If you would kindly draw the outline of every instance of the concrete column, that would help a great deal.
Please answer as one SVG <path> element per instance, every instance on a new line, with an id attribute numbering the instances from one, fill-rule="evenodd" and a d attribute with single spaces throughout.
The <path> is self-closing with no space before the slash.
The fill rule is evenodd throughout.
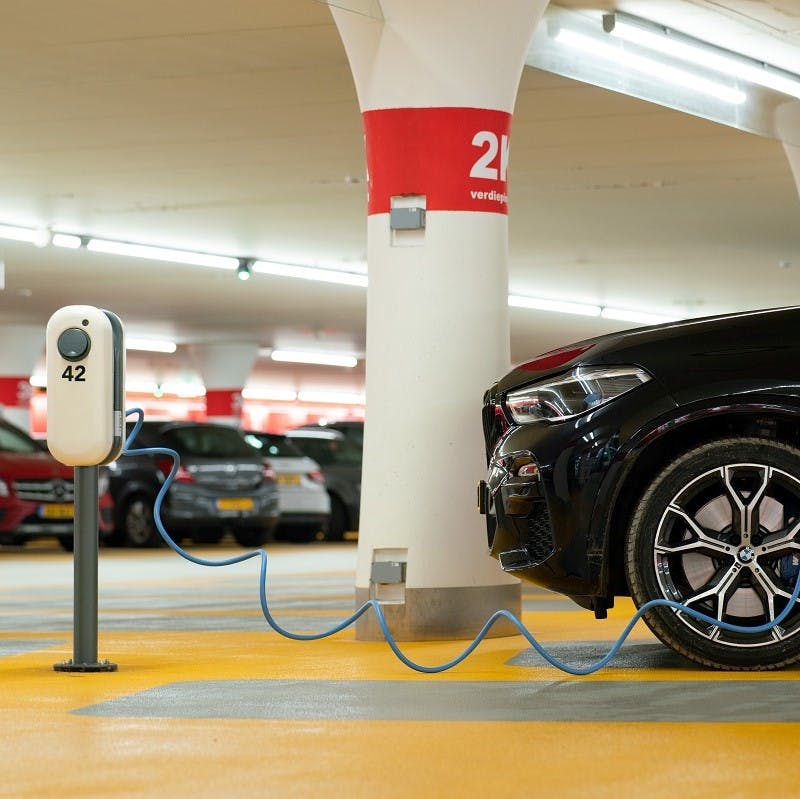
<path id="1" fill-rule="evenodd" d="M 241 426 L 242 392 L 257 357 L 259 348 L 257 342 L 215 342 L 191 345 L 191 354 L 206 387 L 206 398 L 207 420 L 237 427 Z"/>
<path id="2" fill-rule="evenodd" d="M 510 366 L 507 296 L 507 177 L 511 113 L 530 38 L 547 0 L 504 0 L 498 3 L 464 3 L 459 0 L 382 0 L 383 21 L 332 8 L 353 72 L 364 122 L 368 175 L 367 405 L 356 592 L 357 604 L 371 597 L 381 601 L 392 630 L 401 641 L 471 637 L 497 608 L 520 612 L 520 587 L 488 557 L 484 520 L 476 511 L 476 484 L 486 471 L 480 411 L 483 391 Z M 367 640 L 382 637 L 371 613 L 359 620 L 356 637 Z M 516 633 L 511 624 L 495 625 L 493 635 Z"/>
<path id="3" fill-rule="evenodd" d="M 24 325 L 0 326 L 0 414 L 4 418 L 26 431 L 30 433 L 30 402 L 31 394 L 30 377 L 44 348 L 45 336 L 45 326 Z"/>

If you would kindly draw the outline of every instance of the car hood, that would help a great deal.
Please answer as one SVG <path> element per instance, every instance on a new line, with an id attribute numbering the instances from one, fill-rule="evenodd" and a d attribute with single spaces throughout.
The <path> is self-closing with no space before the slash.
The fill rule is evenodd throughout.
<path id="1" fill-rule="evenodd" d="M 793 349 L 800 346 L 800 306 L 706 317 L 632 329 L 585 340 L 554 350 L 517 366 L 497 382 L 496 391 L 502 392 L 556 375 L 568 372 L 581 365 L 631 365 L 644 367 L 652 374 L 667 377 L 672 370 L 685 368 L 692 363 L 697 363 L 708 369 L 710 358 L 740 357 L 744 354 Z"/>
<path id="2" fill-rule="evenodd" d="M 44 479 L 55 477 L 67 480 L 73 480 L 73 468 L 60 463 L 47 453 L 43 452 L 35 453 L 22 453 L 0 452 L 0 476 L 12 479 Z"/>

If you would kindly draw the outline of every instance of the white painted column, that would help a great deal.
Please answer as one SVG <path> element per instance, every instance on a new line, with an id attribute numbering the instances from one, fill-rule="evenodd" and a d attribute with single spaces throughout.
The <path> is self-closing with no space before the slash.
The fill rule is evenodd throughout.
<path id="1" fill-rule="evenodd" d="M 241 428 L 242 392 L 257 357 L 259 348 L 257 342 L 214 342 L 191 345 L 191 354 L 206 387 L 206 398 L 207 420 Z"/>
<path id="2" fill-rule="evenodd" d="M 486 471 L 481 422 L 482 392 L 510 367 L 507 298 L 507 183 L 509 128 L 520 75 L 532 33 L 547 0 L 506 0 L 496 3 L 464 3 L 459 0 L 382 0 L 383 21 L 332 7 L 352 68 L 363 116 L 369 177 L 366 423 L 356 590 L 357 604 L 371 597 L 382 601 L 391 629 L 401 641 L 473 637 L 492 612 L 500 608 L 520 612 L 520 586 L 488 556 L 484 519 L 476 511 L 476 484 Z M 392 210 L 403 206 L 425 209 L 424 229 L 391 229 Z M 356 636 L 364 640 L 382 637 L 372 613 L 359 620 Z M 511 624 L 496 624 L 494 635 L 516 633 Z M 399 223 L 414 224 L 412 214 Z"/>
<path id="3" fill-rule="evenodd" d="M 24 325 L 0 326 L 0 416 L 26 431 L 30 433 L 30 406 L 31 392 L 30 377 L 44 348 L 45 338 L 45 326 Z"/>

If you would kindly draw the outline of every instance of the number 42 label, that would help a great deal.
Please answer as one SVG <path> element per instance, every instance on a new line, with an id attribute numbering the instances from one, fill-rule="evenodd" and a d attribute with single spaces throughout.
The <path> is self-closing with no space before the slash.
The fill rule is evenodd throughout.
<path id="1" fill-rule="evenodd" d="M 61 374 L 62 379 L 72 382 L 85 382 L 85 366 L 78 364 L 80 365 L 68 365 Z"/>

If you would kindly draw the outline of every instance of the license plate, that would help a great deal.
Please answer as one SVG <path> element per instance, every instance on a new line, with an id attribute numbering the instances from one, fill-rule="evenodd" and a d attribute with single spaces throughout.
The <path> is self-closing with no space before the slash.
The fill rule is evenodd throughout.
<path id="1" fill-rule="evenodd" d="M 51 503 L 39 506 L 39 517 L 47 519 L 72 519 L 74 516 L 74 505 L 71 503 Z"/>
<path id="2" fill-rule="evenodd" d="M 216 501 L 217 509 L 221 511 L 249 511 L 254 509 L 254 502 L 252 498 L 221 498 Z"/>
<path id="3" fill-rule="evenodd" d="M 277 483 L 284 485 L 301 485 L 301 476 L 298 474 L 277 474 Z"/>

